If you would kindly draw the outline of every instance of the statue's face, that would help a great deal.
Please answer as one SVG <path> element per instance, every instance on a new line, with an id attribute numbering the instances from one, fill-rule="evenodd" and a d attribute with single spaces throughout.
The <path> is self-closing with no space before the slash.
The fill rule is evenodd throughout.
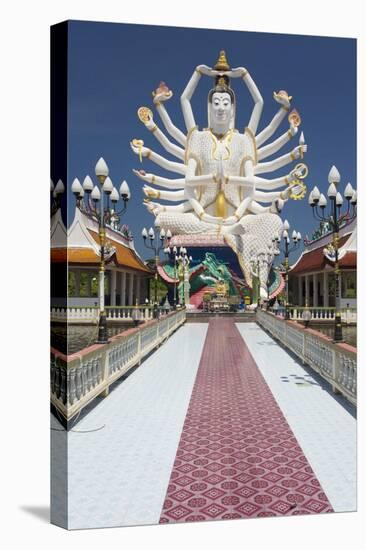
<path id="1" fill-rule="evenodd" d="M 232 104 L 230 95 L 227 93 L 215 92 L 212 97 L 212 107 L 211 111 L 213 120 L 220 124 L 229 123 L 231 118 L 232 112 Z"/>

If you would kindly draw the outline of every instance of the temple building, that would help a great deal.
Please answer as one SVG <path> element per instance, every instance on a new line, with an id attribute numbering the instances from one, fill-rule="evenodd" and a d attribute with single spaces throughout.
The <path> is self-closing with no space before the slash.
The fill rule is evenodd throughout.
<path id="1" fill-rule="evenodd" d="M 61 282 L 63 276 L 67 276 L 68 288 L 67 306 L 89 307 L 98 305 L 98 272 L 100 264 L 100 245 L 97 221 L 91 216 L 83 212 L 79 208 L 75 208 L 75 216 L 71 226 L 67 230 L 63 222 L 60 208 L 53 217 L 51 224 L 51 261 L 53 274 L 51 288 L 52 306 L 65 306 L 64 287 Z M 132 237 L 125 225 L 118 231 L 107 224 L 105 253 L 106 261 L 105 284 L 105 304 L 112 306 L 128 306 L 145 303 L 149 295 L 149 279 L 154 275 L 135 250 Z"/>
<path id="2" fill-rule="evenodd" d="M 335 283 L 334 250 L 331 243 L 333 238 L 332 233 L 321 228 L 318 232 L 314 234 L 312 240 L 304 240 L 305 249 L 297 261 L 290 269 L 289 276 L 290 303 L 294 305 L 314 307 L 335 307 Z M 341 308 L 356 308 L 357 289 L 356 280 L 357 257 L 356 242 L 357 237 L 356 228 L 356 218 L 339 229 L 339 262 L 341 282 Z"/>

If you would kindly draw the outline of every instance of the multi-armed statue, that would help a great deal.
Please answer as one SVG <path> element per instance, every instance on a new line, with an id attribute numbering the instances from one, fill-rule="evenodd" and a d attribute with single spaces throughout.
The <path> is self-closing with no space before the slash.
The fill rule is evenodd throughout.
<path id="1" fill-rule="evenodd" d="M 167 131 L 180 145 L 173 144 L 154 122 L 153 114 L 149 108 L 141 107 L 138 111 L 139 118 L 168 152 L 178 158 L 179 162 L 169 160 L 145 147 L 143 141 L 135 139 L 131 142 L 132 150 L 141 157 L 146 157 L 163 168 L 180 175 L 178 179 L 170 179 L 140 170 L 133 171 L 145 182 L 167 190 L 157 189 L 145 184 L 146 205 L 149 211 L 155 215 L 155 225 L 171 229 L 173 235 L 212 235 L 222 239 L 236 252 L 247 283 L 251 286 L 252 278 L 250 263 L 257 249 L 268 246 L 282 231 L 282 222 L 279 216 L 284 204 L 289 198 L 298 199 L 304 197 L 306 188 L 302 180 L 307 174 L 307 167 L 302 162 L 284 176 L 266 180 L 260 174 L 272 172 L 298 159 L 302 159 L 307 147 L 302 133 L 298 145 L 291 152 L 267 162 L 262 160 L 274 154 L 296 134 L 301 120 L 295 109 L 288 116 L 290 126 L 288 131 L 269 144 L 262 146 L 275 132 L 290 109 L 290 98 L 285 90 L 273 94 L 275 100 L 281 107 L 268 126 L 256 134 L 263 107 L 263 99 L 256 85 L 246 69 L 242 67 L 231 70 L 223 50 L 213 70 L 204 64 L 196 68 L 181 97 L 181 102 L 187 133 L 185 134 L 174 125 L 163 103 L 174 95 L 163 82 L 153 94 L 154 104 Z M 236 99 L 229 80 L 237 78 L 243 79 L 253 99 L 254 107 L 248 125 L 242 133 L 235 129 Z M 201 130 L 197 127 L 191 105 L 191 98 L 202 75 L 214 77 L 214 86 L 208 94 L 208 127 Z M 261 272 L 261 295 L 265 298 L 268 273 Z M 159 199 L 180 204 L 164 205 L 150 199 Z"/>

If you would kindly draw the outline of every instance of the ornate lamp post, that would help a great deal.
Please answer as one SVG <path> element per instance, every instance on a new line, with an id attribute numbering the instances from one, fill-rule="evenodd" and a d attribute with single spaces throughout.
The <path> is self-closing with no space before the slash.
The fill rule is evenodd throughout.
<path id="1" fill-rule="evenodd" d="M 176 281 L 177 275 L 178 251 L 176 246 L 173 247 L 169 246 L 171 247 L 167 247 L 164 251 L 168 256 L 173 258 L 174 268 L 174 279 L 173 306 L 173 310 L 176 310 L 177 298 L 177 290 Z"/>
<path id="2" fill-rule="evenodd" d="M 257 281 L 257 307 L 261 306 L 260 305 L 260 290 L 261 286 L 260 284 L 261 264 L 266 264 L 268 273 L 266 284 L 267 290 L 267 298 L 269 301 L 269 276 L 270 266 L 272 262 L 273 255 L 278 255 L 279 252 L 271 246 L 268 246 L 268 250 L 260 250 L 254 255 L 252 257 L 250 262 L 252 275 L 256 277 Z"/>
<path id="3" fill-rule="evenodd" d="M 177 259 L 183 278 L 183 287 L 182 304 L 184 308 L 189 300 L 189 267 L 192 260 L 192 256 L 188 256 L 187 248 L 183 247 L 180 247 L 180 253 Z"/>
<path id="4" fill-rule="evenodd" d="M 309 204 L 312 208 L 315 219 L 326 222 L 330 225 L 332 232 L 332 242 L 327 248 L 327 253 L 334 257 L 335 275 L 335 316 L 334 341 L 338 342 L 343 340 L 342 332 L 341 315 L 340 299 L 341 301 L 341 284 L 339 264 L 339 229 L 342 222 L 346 221 L 350 221 L 356 217 L 357 211 L 357 191 L 353 189 L 349 182 L 344 191 L 344 197 L 347 201 L 347 210 L 341 214 L 341 210 L 343 203 L 343 198 L 336 186 L 340 181 L 340 175 L 336 167 L 333 165 L 328 175 L 328 181 L 329 185 L 327 193 L 330 203 L 330 208 L 326 214 L 327 201 L 326 197 L 321 193 L 317 187 L 314 187 L 309 196 Z"/>
<path id="5" fill-rule="evenodd" d="M 108 337 L 107 322 L 105 308 L 105 266 L 106 244 L 106 226 L 109 225 L 114 229 L 118 229 L 119 216 L 126 210 L 128 202 L 131 196 L 127 182 L 123 181 L 120 186 L 119 194 L 108 175 L 109 171 L 108 167 L 103 158 L 100 158 L 95 167 L 95 171 L 100 187 L 94 184 L 90 176 L 86 176 L 82 186 L 79 180 L 75 178 L 72 184 L 71 189 L 75 196 L 77 207 L 97 220 L 100 245 L 100 261 L 98 294 L 99 298 L 99 313 L 98 336 L 97 343 L 108 343 Z M 120 198 L 124 204 L 120 211 L 116 212 L 115 208 Z M 86 193 L 87 199 L 83 199 Z M 114 208 L 110 207 L 111 202 Z M 107 202 L 105 205 L 105 198 Z"/>
<path id="6" fill-rule="evenodd" d="M 286 219 L 283 225 L 282 239 L 283 245 L 282 250 L 280 247 L 281 237 L 276 237 L 272 240 L 277 246 L 277 250 L 284 253 L 285 259 L 283 263 L 285 270 L 285 319 L 290 319 L 289 308 L 289 293 L 288 284 L 289 262 L 289 254 L 298 248 L 302 238 L 301 233 L 297 232 L 293 230 L 291 238 L 293 243 L 290 247 L 290 240 L 289 233 L 290 225 Z"/>
<path id="7" fill-rule="evenodd" d="M 154 270 L 155 268 L 154 283 L 154 295 L 153 314 L 154 318 L 158 318 L 158 300 L 157 296 L 158 276 L 158 267 L 160 260 L 160 252 L 165 248 L 164 243 L 165 239 L 167 241 L 168 245 L 172 236 L 171 232 L 168 228 L 167 232 L 163 227 L 160 231 L 160 235 L 159 236 L 160 242 L 155 243 L 155 233 L 152 227 L 148 232 L 146 228 L 143 228 L 142 232 L 142 236 L 144 241 L 144 245 L 148 248 L 154 251 L 155 261 Z"/>
<path id="8" fill-rule="evenodd" d="M 251 271 L 252 275 L 256 278 L 256 283 L 257 303 L 257 309 L 260 305 L 260 263 L 259 259 L 258 254 L 256 256 L 252 256 L 252 257 L 250 261 Z"/>
<path id="9" fill-rule="evenodd" d="M 60 207 L 61 205 L 61 196 L 64 192 L 65 191 L 65 187 L 61 179 L 59 179 L 55 187 L 54 182 L 53 184 L 52 178 L 50 182 L 51 202 L 50 209 L 51 217 L 53 216 Z"/>

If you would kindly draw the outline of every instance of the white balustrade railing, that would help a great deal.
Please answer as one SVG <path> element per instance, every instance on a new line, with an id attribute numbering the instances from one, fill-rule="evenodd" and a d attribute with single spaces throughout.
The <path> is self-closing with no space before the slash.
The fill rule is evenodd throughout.
<path id="1" fill-rule="evenodd" d="M 305 310 L 310 313 L 310 320 L 317 321 L 334 321 L 335 317 L 335 307 L 306 307 L 294 306 L 289 308 L 290 319 L 297 321 L 301 321 L 303 318 L 303 314 Z M 343 323 L 348 324 L 357 324 L 357 308 L 341 308 L 341 318 Z M 283 312 L 284 315 L 284 309 Z"/>
<path id="2" fill-rule="evenodd" d="M 280 317 L 268 312 L 258 309 L 256 318 L 258 323 L 275 338 L 297 355 L 303 363 L 311 367 L 331 384 L 334 392 L 343 394 L 351 402 L 356 406 L 357 396 L 357 350 L 348 344 L 336 344 L 328 337 L 311 329 L 307 329 L 291 321 L 286 321 Z"/>
<path id="3" fill-rule="evenodd" d="M 67 322 L 70 324 L 79 324 L 88 323 L 97 324 L 99 319 L 99 307 L 93 306 L 86 307 L 76 306 L 70 306 L 66 308 L 56 307 L 51 308 L 51 321 L 56 322 Z M 153 307 L 143 305 L 141 306 L 106 306 L 105 309 L 107 317 L 107 320 L 114 322 L 122 322 L 131 321 L 137 319 L 141 321 L 146 321 L 153 318 Z"/>
<path id="4" fill-rule="evenodd" d="M 144 356 L 157 347 L 186 321 L 186 313 L 185 309 L 165 315 L 157 320 L 150 321 L 140 327 L 132 328 L 123 333 L 111 338 L 109 344 L 96 344 L 74 354 L 67 356 L 51 348 L 51 402 L 67 421 L 71 419 L 98 395 L 106 395 L 109 390 L 109 386 L 133 367 L 140 364 Z"/>

